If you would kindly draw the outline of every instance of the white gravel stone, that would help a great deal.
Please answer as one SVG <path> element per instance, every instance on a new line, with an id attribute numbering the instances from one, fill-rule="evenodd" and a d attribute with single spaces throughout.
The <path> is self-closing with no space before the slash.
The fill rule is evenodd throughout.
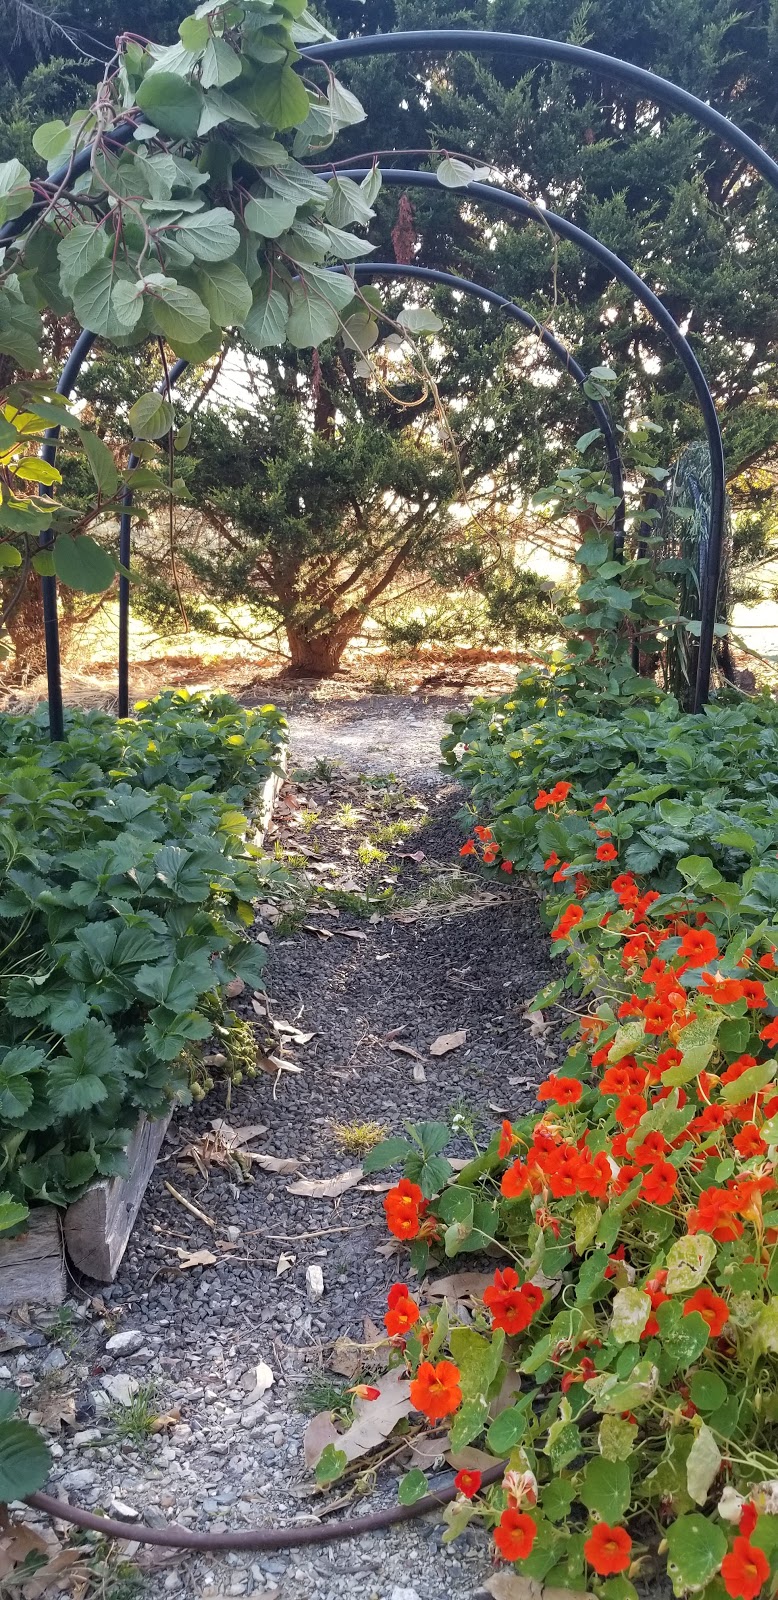
<path id="1" fill-rule="evenodd" d="M 306 1269 L 306 1283 L 309 1300 L 316 1302 L 321 1299 L 324 1293 L 324 1280 L 321 1266 L 317 1263 L 312 1263 Z"/>
<path id="2" fill-rule="evenodd" d="M 73 1445 L 78 1448 L 85 1447 L 102 1439 L 102 1431 L 98 1428 L 90 1428 L 78 1431 L 73 1435 L 72 1440 Z"/>
<path id="3" fill-rule="evenodd" d="M 126 1329 L 115 1334 L 106 1342 L 106 1351 L 114 1355 L 132 1355 L 141 1349 L 144 1343 L 144 1337 L 141 1332 L 131 1329 Z"/>
<path id="4" fill-rule="evenodd" d="M 117 1403 L 125 1407 L 129 1406 L 139 1389 L 139 1381 L 130 1375 L 120 1373 L 101 1377 L 101 1382 L 106 1393 Z"/>
<path id="5" fill-rule="evenodd" d="M 140 1514 L 137 1508 L 118 1498 L 114 1497 L 110 1500 L 109 1508 L 110 1512 L 118 1519 L 124 1521 L 133 1521 L 138 1520 Z"/>

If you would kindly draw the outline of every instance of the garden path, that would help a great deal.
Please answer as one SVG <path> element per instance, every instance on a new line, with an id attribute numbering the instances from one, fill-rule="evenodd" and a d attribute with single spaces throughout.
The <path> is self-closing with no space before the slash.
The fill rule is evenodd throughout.
<path id="1" fill-rule="evenodd" d="M 460 1156 L 472 1152 L 471 1133 L 484 1142 L 499 1116 L 526 1108 L 557 1049 L 554 1038 L 526 1019 L 526 1002 L 551 975 L 535 897 L 528 888 L 486 881 L 459 863 L 461 791 L 436 770 L 442 711 L 401 702 L 329 708 L 322 725 L 305 712 L 293 715 L 290 772 L 274 825 L 278 847 L 293 860 L 305 897 L 263 904 L 255 933 L 269 945 L 267 1000 L 245 992 L 233 1004 L 257 1028 L 266 1068 L 226 1096 L 223 1082 L 173 1123 L 115 1285 L 81 1284 L 48 1336 L 34 1326 L 21 1353 L 0 1357 L 23 1376 L 52 1428 L 59 1411 L 66 1419 L 55 1441 L 58 1492 L 81 1503 L 164 1525 L 228 1528 L 308 1520 L 319 1508 L 303 1458 L 303 1436 L 312 1411 L 334 1404 L 333 1392 L 354 1379 L 332 1371 L 334 1339 L 365 1339 L 365 1318 L 381 1327 L 388 1284 L 408 1271 L 406 1258 L 388 1253 L 377 1174 L 332 1198 L 289 1193 L 299 1179 L 335 1178 L 358 1165 L 355 1124 L 374 1122 L 399 1132 L 405 1119 L 458 1119 Z M 316 1600 L 473 1600 L 492 1569 L 488 1540 L 471 1529 L 452 1546 L 442 1546 L 439 1520 L 419 1519 L 389 1532 L 300 1552 L 218 1558 L 134 1556 L 148 1562 L 145 1593 L 201 1600 L 241 1595 Z M 394 1503 L 400 1466 L 392 1461 L 353 1511 Z M 229 1130 L 259 1128 L 246 1144 L 266 1162 L 249 1164 L 228 1150 Z M 441 1035 L 461 1031 L 467 1038 L 447 1054 L 432 1057 L 429 1046 Z M 260 1362 L 270 1367 L 275 1382 L 263 1395 L 256 1381 Z M 210 1220 L 200 1220 L 181 1204 L 181 1196 Z M 324 1295 L 309 1286 L 320 1268 Z"/>

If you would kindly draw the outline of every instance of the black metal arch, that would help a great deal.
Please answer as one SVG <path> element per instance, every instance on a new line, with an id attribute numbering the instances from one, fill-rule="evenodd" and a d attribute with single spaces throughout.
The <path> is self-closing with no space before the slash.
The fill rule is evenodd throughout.
<path id="1" fill-rule="evenodd" d="M 610 273 L 629 288 L 663 330 L 684 366 L 701 408 L 711 462 L 710 558 L 701 604 L 701 626 L 693 709 L 698 712 L 708 697 L 714 639 L 716 598 L 719 582 L 725 501 L 725 469 L 723 447 L 716 408 L 704 374 L 690 344 L 661 300 L 631 268 L 597 239 L 565 218 L 494 186 L 476 182 L 456 191 L 543 225 L 588 252 L 609 269 Z M 387 168 L 382 170 L 382 182 L 405 188 L 420 187 L 441 190 L 434 172 Z M 357 180 L 367 177 L 371 168 L 348 168 L 350 176 Z"/>
<path id="2" fill-rule="evenodd" d="M 778 163 L 746 133 L 717 110 L 674 83 L 632 63 L 567 42 L 517 34 L 452 29 L 405 32 L 323 42 L 300 52 L 310 63 L 323 63 L 378 54 L 458 51 L 509 54 L 536 61 L 555 60 L 624 82 L 652 100 L 687 115 L 740 151 L 773 188 L 778 190 Z M 629 286 L 664 329 L 688 371 L 703 411 L 712 466 L 712 498 L 710 518 L 710 559 L 702 601 L 702 617 L 694 707 L 699 710 L 708 693 L 720 565 L 724 507 L 724 460 L 715 406 L 694 353 L 661 302 L 619 258 L 564 219 L 543 212 L 544 221 L 561 235 L 589 249 Z M 49 189 L 63 188 L 87 170 L 92 157 L 89 146 L 49 177 Z M 466 190 L 478 198 L 502 204 L 524 216 L 537 214 L 527 201 L 475 183 Z M 0 227 L 0 244 L 8 243 L 24 231 L 49 201 L 43 195 L 21 215 Z M 438 185 L 435 175 L 384 170 L 384 181 Z M 134 123 L 118 124 L 109 137 L 119 147 L 132 139 Z M 54 588 L 44 592 L 44 605 L 54 596 L 53 630 L 56 635 L 56 588 L 53 580 L 42 580 Z M 50 543 L 50 534 L 41 540 Z"/>
<path id="3" fill-rule="evenodd" d="M 440 270 L 404 263 L 362 262 L 352 264 L 351 271 L 356 280 L 377 277 L 403 277 L 424 282 L 432 282 L 460 292 L 468 293 L 501 309 L 513 320 L 536 335 L 583 390 L 587 380 L 587 374 L 564 344 L 534 318 L 530 312 L 485 286 Z M 129 715 L 129 627 L 130 583 L 126 574 L 131 558 L 131 525 L 132 489 L 125 488 L 119 533 L 119 557 L 120 561 L 119 596 L 118 714 L 122 717 Z M 615 518 L 614 553 L 622 552 L 624 534 L 624 505 L 622 464 L 615 431 L 608 409 L 600 402 L 585 396 L 604 438 L 614 494 L 618 502 Z M 162 391 L 177 381 L 189 364 L 183 357 L 170 368 L 169 378 L 158 385 Z M 75 375 L 92 345 L 94 336 L 82 334 L 83 352 L 76 366 Z M 138 462 L 133 453 L 127 462 L 130 469 Z"/>

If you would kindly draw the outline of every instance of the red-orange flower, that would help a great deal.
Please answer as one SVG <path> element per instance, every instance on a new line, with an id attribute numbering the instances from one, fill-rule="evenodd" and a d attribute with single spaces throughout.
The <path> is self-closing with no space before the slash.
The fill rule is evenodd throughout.
<path id="1" fill-rule="evenodd" d="M 410 1295 L 407 1286 L 401 1283 L 394 1283 L 389 1290 L 387 1298 L 389 1308 L 384 1318 L 385 1326 L 390 1337 L 404 1337 L 420 1318 L 419 1307 Z"/>
<path id="2" fill-rule="evenodd" d="M 599 862 L 609 862 L 617 859 L 617 851 L 612 843 L 607 842 L 599 845 L 596 851 L 596 857 Z"/>
<path id="3" fill-rule="evenodd" d="M 514 1134 L 512 1124 L 508 1119 L 502 1121 L 500 1142 L 498 1148 L 498 1158 L 501 1160 L 507 1159 L 513 1147 L 514 1141 Z"/>
<path id="4" fill-rule="evenodd" d="M 552 883 L 563 882 L 566 878 L 567 872 L 571 865 L 570 861 L 564 861 L 553 874 L 552 879 Z"/>
<path id="5" fill-rule="evenodd" d="M 461 848 L 459 852 L 460 856 L 468 856 L 477 854 L 476 847 L 473 840 L 467 840 L 465 844 Z"/>
<path id="6" fill-rule="evenodd" d="M 512 861 L 506 859 L 501 862 L 501 866 L 500 870 L 508 874 L 512 873 L 514 869 L 514 865 Z"/>
<path id="7" fill-rule="evenodd" d="M 474 835 L 484 843 L 490 842 L 494 839 L 490 828 L 482 825 L 476 825 L 473 830 Z"/>
<path id="8" fill-rule="evenodd" d="M 745 1161 L 766 1153 L 767 1146 L 758 1129 L 753 1123 L 747 1123 L 735 1137 L 732 1142 L 735 1148 Z"/>
<path id="9" fill-rule="evenodd" d="M 740 1520 L 738 1526 L 739 1533 L 748 1540 L 755 1530 L 758 1519 L 758 1512 L 756 1507 L 752 1501 L 747 1501 L 742 1505 Z"/>
<path id="10" fill-rule="evenodd" d="M 548 858 L 544 861 L 544 871 L 550 871 L 559 864 L 560 859 L 556 851 L 552 851 Z"/>
<path id="11" fill-rule="evenodd" d="M 745 1537 L 737 1536 L 734 1541 L 733 1548 L 724 1558 L 721 1568 L 721 1574 L 727 1594 L 734 1600 L 755 1600 L 770 1574 L 770 1563 L 763 1551 L 749 1542 Z"/>
<path id="12" fill-rule="evenodd" d="M 615 1119 L 621 1126 L 630 1127 L 636 1126 L 647 1110 L 647 1102 L 641 1095 L 631 1092 L 621 1097 L 614 1112 Z"/>
<path id="13" fill-rule="evenodd" d="M 520 1285 L 518 1275 L 513 1268 L 508 1267 L 504 1269 L 496 1269 L 493 1283 L 486 1288 L 482 1298 L 490 1313 L 493 1327 L 501 1329 L 511 1337 L 526 1329 L 543 1303 L 542 1290 L 531 1284 Z"/>
<path id="14" fill-rule="evenodd" d="M 600 1522 L 595 1525 L 589 1538 L 584 1544 L 584 1553 L 587 1561 L 600 1576 L 608 1576 L 617 1574 L 629 1567 L 631 1558 L 632 1540 L 626 1529 L 620 1526 L 613 1527 L 604 1522 Z"/>
<path id="15" fill-rule="evenodd" d="M 716 1295 L 710 1288 L 703 1286 L 696 1291 L 685 1303 L 683 1309 L 683 1316 L 698 1312 L 707 1323 L 712 1337 L 720 1335 L 729 1317 L 729 1311 L 727 1303 L 721 1297 Z"/>
<path id="16" fill-rule="evenodd" d="M 425 1204 L 420 1187 L 404 1177 L 386 1195 L 383 1202 L 389 1231 L 395 1236 L 401 1239 L 415 1238 L 419 1231 L 421 1216 Z"/>
<path id="17" fill-rule="evenodd" d="M 691 929 L 682 937 L 678 955 L 697 966 L 701 966 L 718 957 L 720 952 L 715 936 L 706 930 Z"/>
<path id="18" fill-rule="evenodd" d="M 539 1101 L 553 1101 L 562 1106 L 575 1104 L 582 1098 L 583 1086 L 579 1079 L 557 1075 L 553 1072 L 537 1087 L 536 1096 Z"/>
<path id="19" fill-rule="evenodd" d="M 494 1533 L 495 1544 L 505 1560 L 513 1562 L 526 1558 L 531 1552 L 537 1532 L 537 1523 L 526 1513 L 508 1507 L 502 1514 L 500 1521 Z"/>
<path id="20" fill-rule="evenodd" d="M 458 1367 L 447 1359 L 435 1364 L 426 1360 L 421 1363 L 415 1378 L 410 1384 L 410 1398 L 413 1408 L 422 1412 L 430 1421 L 435 1422 L 455 1412 L 462 1403 L 462 1392 L 459 1385 L 460 1375 Z"/>
<path id="21" fill-rule="evenodd" d="M 454 1478 L 454 1485 L 460 1494 L 464 1495 L 468 1499 L 472 1499 L 480 1490 L 482 1479 L 482 1474 L 476 1470 L 461 1469 Z"/>
<path id="22" fill-rule="evenodd" d="M 571 930 L 575 926 L 583 919 L 584 913 L 580 906 L 571 904 L 565 911 L 556 926 L 551 933 L 551 940 L 557 940 L 566 938 Z"/>
<path id="23" fill-rule="evenodd" d="M 595 814 L 600 812 L 610 810 L 607 797 L 602 797 L 599 801 L 595 803 L 592 809 Z"/>
<path id="24" fill-rule="evenodd" d="M 668 1204 L 674 1193 L 677 1182 L 677 1171 L 671 1163 L 659 1159 L 643 1176 L 640 1193 L 642 1199 L 648 1203 L 662 1206 Z"/>
<path id="25" fill-rule="evenodd" d="M 659 1036 L 664 1033 L 673 1021 L 674 1007 L 665 1000 L 649 1000 L 644 1009 L 644 1026 L 646 1034 Z"/>
<path id="26" fill-rule="evenodd" d="M 778 1015 L 760 1031 L 760 1038 L 772 1045 L 778 1043 Z"/>

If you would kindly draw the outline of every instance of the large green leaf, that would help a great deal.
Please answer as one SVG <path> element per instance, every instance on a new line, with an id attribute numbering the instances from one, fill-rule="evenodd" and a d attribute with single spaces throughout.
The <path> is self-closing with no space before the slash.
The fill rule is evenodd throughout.
<path id="1" fill-rule="evenodd" d="M 254 197 L 248 201 L 244 211 L 244 219 L 246 226 L 251 232 L 267 238 L 276 238 L 289 229 L 293 223 L 297 209 L 295 201 L 274 196 Z"/>
<path id="2" fill-rule="evenodd" d="M 677 1519 L 665 1532 L 669 1552 L 668 1571 L 672 1580 L 675 1594 L 680 1596 L 690 1591 L 701 1591 L 719 1569 L 727 1550 L 727 1538 L 720 1525 L 697 1512 Z"/>
<path id="3" fill-rule="evenodd" d="M 290 314 L 286 332 L 289 342 L 299 348 L 316 347 L 337 334 L 340 324 L 339 316 L 333 307 L 327 302 L 311 292 L 307 294 L 300 292 L 293 295 Z"/>
<path id="4" fill-rule="evenodd" d="M 224 207 L 216 207 L 192 216 L 184 216 L 177 225 L 176 232 L 177 242 L 188 250 L 198 261 L 220 261 L 230 258 L 240 246 L 240 236 L 235 226 L 233 214 Z"/>
<path id="5" fill-rule="evenodd" d="M 55 572 L 58 578 L 70 588 L 90 594 L 102 593 L 111 586 L 116 576 L 116 567 L 111 557 L 91 536 L 85 535 L 74 537 L 68 534 L 59 534 L 53 550 Z"/>
<path id="6" fill-rule="evenodd" d="M 620 1523 L 630 1503 L 631 1493 L 631 1475 L 626 1462 L 607 1460 L 601 1456 L 592 1458 L 587 1464 L 577 1496 L 590 1512 L 596 1513 L 606 1522 L 611 1525 Z"/>
<path id="7" fill-rule="evenodd" d="M 141 439 L 154 440 L 162 438 L 170 432 L 173 422 L 173 406 L 159 392 L 151 391 L 140 395 L 130 408 L 128 417 L 134 436 Z"/>
<path id="8" fill-rule="evenodd" d="M 57 249 L 60 265 L 61 288 L 72 294 L 75 285 L 100 261 L 107 255 L 109 244 L 108 234 L 102 224 L 77 224 L 60 239 Z"/>
<path id="9" fill-rule="evenodd" d="M 37 1491 L 46 1481 L 51 1465 L 51 1454 L 41 1434 L 28 1423 L 20 1420 L 12 1420 L 0 1422 L 0 1504 L 7 1504 L 11 1501 L 21 1499 Z"/>
<path id="10" fill-rule="evenodd" d="M 279 131 L 290 129 L 302 123 L 308 115 L 310 104 L 308 93 L 302 80 L 289 65 L 285 64 L 263 68 L 259 71 L 252 87 L 251 103 L 256 112 L 273 128 Z"/>
<path id="11" fill-rule="evenodd" d="M 99 492 L 109 498 L 116 493 L 119 481 L 118 471 L 111 451 L 101 438 L 90 429 L 85 428 L 82 434 L 82 444 Z"/>
<path id="12" fill-rule="evenodd" d="M 221 328 L 244 324 L 252 306 L 252 291 L 248 281 L 234 261 L 201 265 L 195 277 L 196 289 L 214 322 Z"/>
<path id="13" fill-rule="evenodd" d="M 201 91 L 183 78 L 172 72 L 158 72 L 144 78 L 136 93 L 136 103 L 160 131 L 175 139 L 193 138 L 197 133 L 203 104 L 203 97 Z"/>
<path id="14" fill-rule="evenodd" d="M 117 300 L 116 292 L 119 284 L 129 285 L 134 282 L 121 260 L 117 263 L 107 257 L 98 262 L 81 278 L 74 283 L 72 294 L 75 313 L 83 328 L 107 337 L 116 337 L 131 334 L 142 314 L 143 302 L 140 294 L 131 295 L 125 287 Z"/>
<path id="15" fill-rule="evenodd" d="M 0 164 L 0 225 L 21 215 L 33 201 L 33 192 L 29 182 L 30 172 L 15 158 Z"/>
<path id="16" fill-rule="evenodd" d="M 178 353 L 180 343 L 193 344 L 209 333 L 211 325 L 210 315 L 200 298 L 192 289 L 180 284 L 176 280 L 160 274 L 147 277 L 145 284 L 155 320 L 167 340 Z"/>
<path id="17" fill-rule="evenodd" d="M 257 350 L 282 344 L 286 336 L 286 330 L 289 318 L 289 307 L 285 296 L 280 290 L 264 288 L 260 290 L 246 319 L 243 331 L 248 342 Z"/>

